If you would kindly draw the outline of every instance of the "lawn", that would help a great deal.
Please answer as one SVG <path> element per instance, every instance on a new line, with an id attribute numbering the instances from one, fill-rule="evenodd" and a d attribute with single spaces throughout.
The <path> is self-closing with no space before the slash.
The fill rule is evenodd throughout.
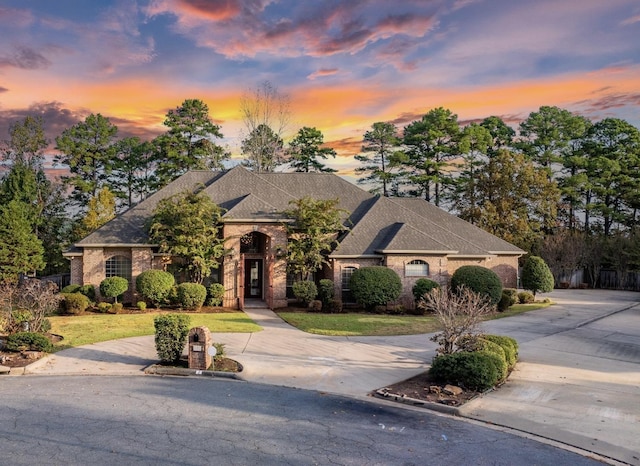
<path id="1" fill-rule="evenodd" d="M 51 333 L 63 336 L 63 340 L 56 345 L 56 350 L 109 340 L 138 336 L 151 335 L 155 333 L 153 320 L 160 313 L 152 312 L 137 314 L 91 314 L 76 316 L 53 316 L 48 318 L 51 323 Z M 190 327 L 205 326 L 215 333 L 248 333 L 260 331 L 261 327 L 254 322 L 243 312 L 225 313 L 198 313 L 190 314 Z"/>
<path id="2" fill-rule="evenodd" d="M 437 332 L 441 329 L 436 318 L 432 315 L 422 316 L 402 316 L 359 313 L 332 314 L 289 311 L 277 312 L 281 318 L 293 326 L 308 333 L 324 335 L 343 336 L 373 336 L 406 335 L 429 333 Z M 490 314 L 486 320 L 503 318 L 547 307 L 551 303 L 516 304 L 504 312 Z"/>

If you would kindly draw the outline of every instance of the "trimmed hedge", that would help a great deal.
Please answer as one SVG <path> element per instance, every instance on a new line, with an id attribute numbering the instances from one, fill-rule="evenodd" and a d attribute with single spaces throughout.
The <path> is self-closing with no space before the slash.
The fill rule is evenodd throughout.
<path id="1" fill-rule="evenodd" d="M 504 362 L 494 353 L 483 351 L 475 352 L 460 352 L 456 353 L 439 355 L 433 361 L 429 373 L 436 380 L 442 382 L 460 386 L 470 390 L 482 391 L 487 390 L 495 386 L 500 379 L 500 368 Z"/>
<path id="2" fill-rule="evenodd" d="M 417 280 L 412 288 L 412 292 L 415 300 L 417 302 L 424 297 L 424 295 L 428 293 L 435 288 L 439 288 L 440 286 L 438 283 L 432 280 L 424 278 L 421 278 Z"/>
<path id="3" fill-rule="evenodd" d="M 86 285 L 72 284 L 64 287 L 60 292 L 64 294 L 75 293 L 80 293 L 84 295 L 91 301 L 95 301 L 95 287 L 90 284 Z"/>
<path id="4" fill-rule="evenodd" d="M 517 296 L 518 296 L 518 302 L 521 304 L 526 304 L 535 303 L 535 299 L 534 294 L 528 291 L 523 291 L 525 292 L 519 292 Z"/>
<path id="5" fill-rule="evenodd" d="M 331 305 L 331 301 L 335 298 L 335 293 L 334 282 L 329 279 L 322 279 L 319 281 L 318 292 L 318 297 L 323 304 L 323 307 L 328 309 Z"/>
<path id="6" fill-rule="evenodd" d="M 64 300 L 60 302 L 65 312 L 69 314 L 76 315 L 81 314 L 86 311 L 90 304 L 89 298 L 83 294 L 78 292 L 73 293 L 62 293 Z"/>
<path id="7" fill-rule="evenodd" d="M 464 286 L 477 293 L 485 294 L 490 299 L 493 304 L 497 305 L 502 297 L 502 284 L 500 279 L 496 273 L 491 270 L 481 266 L 469 265 L 458 268 L 454 273 L 451 280 L 451 285 L 452 289 L 456 290 Z"/>
<path id="8" fill-rule="evenodd" d="M 161 304 L 165 302 L 169 295 L 175 283 L 175 279 L 170 273 L 160 270 L 151 269 L 143 272 L 136 278 L 136 290 L 145 298 L 152 302 L 156 308 Z"/>
<path id="9" fill-rule="evenodd" d="M 509 370 L 513 369 L 517 361 L 518 353 L 518 344 L 516 340 L 512 338 L 507 336 L 495 335 L 488 334 L 481 337 L 484 339 L 490 341 L 499 345 L 504 350 L 506 360 Z"/>
<path id="10" fill-rule="evenodd" d="M 165 362 L 176 362 L 180 360 L 188 336 L 190 319 L 188 315 L 182 314 L 167 314 L 163 315 L 159 315 L 154 318 L 155 338 L 155 342 L 157 353 L 160 359 Z"/>
<path id="11" fill-rule="evenodd" d="M 50 352 L 53 350 L 53 346 L 49 339 L 41 334 L 33 332 L 18 332 L 7 337 L 6 342 L 6 348 L 11 351 L 17 351 L 28 350 L 35 351 Z"/>
<path id="12" fill-rule="evenodd" d="M 294 282 L 292 286 L 292 290 L 295 297 L 304 303 L 307 304 L 314 300 L 318 293 L 317 287 L 314 282 L 310 281 L 303 280 Z"/>
<path id="13" fill-rule="evenodd" d="M 201 308 L 205 301 L 207 296 L 207 291 L 205 286 L 197 283 L 180 283 L 177 288 L 178 302 L 182 308 L 190 310 L 196 310 Z"/>
<path id="14" fill-rule="evenodd" d="M 225 293 L 225 287 L 220 283 L 213 283 L 209 286 L 208 293 L 207 304 L 213 306 L 218 306 L 222 305 Z"/>
<path id="15" fill-rule="evenodd" d="M 402 283 L 397 273 L 392 269 L 382 266 L 373 266 L 369 267 L 362 267 L 354 271 L 350 280 L 349 287 L 356 302 L 368 310 L 372 310 L 377 306 L 383 306 L 398 299 L 402 291 Z"/>
<path id="16" fill-rule="evenodd" d="M 518 293 L 516 289 L 510 288 L 503 289 L 501 298 L 498 304 L 498 311 L 503 312 L 516 303 L 518 299 L 517 296 Z"/>
<path id="17" fill-rule="evenodd" d="M 522 287 L 526 290 L 530 290 L 534 296 L 539 292 L 545 293 L 553 291 L 554 285 L 554 278 L 552 273 L 545 261 L 540 256 L 529 256 L 524 263 L 522 273 Z"/>
<path id="18" fill-rule="evenodd" d="M 505 350 L 498 344 L 482 337 L 469 337 L 462 342 L 461 347 L 463 351 L 472 352 L 484 351 L 492 353 L 499 357 L 501 362 L 498 368 L 499 371 L 498 380 L 503 380 L 507 377 L 509 368 L 506 356 Z"/>

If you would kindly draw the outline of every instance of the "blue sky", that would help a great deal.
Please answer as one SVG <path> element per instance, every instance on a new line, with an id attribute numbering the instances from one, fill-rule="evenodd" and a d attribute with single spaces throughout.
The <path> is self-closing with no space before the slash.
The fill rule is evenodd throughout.
<path id="1" fill-rule="evenodd" d="M 3 0 L 0 7 L 0 139 L 6 139 L 8 124 L 34 112 L 44 117 L 50 139 L 91 112 L 110 117 L 124 135 L 135 134 L 148 139 L 164 129 L 162 122 L 167 111 L 189 98 L 203 99 L 209 106 L 211 116 L 222 126 L 225 142 L 237 157 L 241 134 L 240 97 L 266 79 L 290 96 L 292 107 L 291 135 L 303 126 L 317 126 L 340 154 L 335 166 L 346 170 L 359 148 L 363 133 L 376 121 L 393 121 L 400 128 L 433 108 L 443 106 L 455 112 L 463 123 L 496 114 L 515 125 L 543 105 L 556 105 L 597 120 L 609 116 L 623 118 L 640 128 L 640 0 L 345 0 L 315 1 L 225 0 Z"/>

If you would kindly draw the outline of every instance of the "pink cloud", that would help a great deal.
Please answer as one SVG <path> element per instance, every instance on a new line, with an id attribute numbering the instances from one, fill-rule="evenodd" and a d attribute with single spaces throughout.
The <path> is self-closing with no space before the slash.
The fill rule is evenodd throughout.
<path id="1" fill-rule="evenodd" d="M 329 69 L 320 69 L 308 75 L 307 78 L 310 80 L 314 80 L 317 78 L 331 76 L 335 75 L 339 72 L 337 68 L 331 68 Z"/>

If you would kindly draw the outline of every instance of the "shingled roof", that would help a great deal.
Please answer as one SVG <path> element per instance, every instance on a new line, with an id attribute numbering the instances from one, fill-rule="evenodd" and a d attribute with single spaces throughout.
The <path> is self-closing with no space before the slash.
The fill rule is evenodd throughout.
<path id="1" fill-rule="evenodd" d="M 362 257 L 412 253 L 435 254 L 476 257 L 498 254 L 523 254 L 522 250 L 420 199 L 410 198 L 386 198 L 374 196 L 340 177 L 329 173 L 275 173 L 257 174 L 240 166 L 222 172 L 190 171 L 142 202 L 120 215 L 77 243 L 76 247 L 99 246 L 143 246 L 149 243 L 145 230 L 145 224 L 160 200 L 181 192 L 202 189 L 211 199 L 225 210 L 223 222 L 279 222 L 285 220 L 281 212 L 290 207 L 290 202 L 306 196 L 318 199 L 339 199 L 338 207 L 350 213 L 344 224 L 351 229 L 330 257 Z"/>

